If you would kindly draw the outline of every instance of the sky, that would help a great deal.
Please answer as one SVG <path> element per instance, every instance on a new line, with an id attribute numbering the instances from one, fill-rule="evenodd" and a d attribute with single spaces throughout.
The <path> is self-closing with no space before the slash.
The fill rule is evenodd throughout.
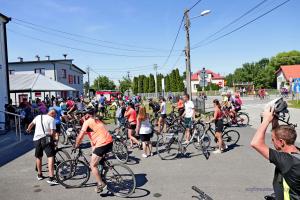
<path id="1" fill-rule="evenodd" d="M 105 75 L 116 82 L 129 72 L 131 77 L 143 74 L 154 73 L 153 65 L 157 64 L 159 73 L 165 74 L 177 67 L 182 73 L 185 69 L 185 58 L 180 55 L 185 47 L 186 42 L 184 25 L 179 31 L 178 38 L 170 57 L 167 59 L 185 10 L 195 4 L 198 0 L 91 0 L 87 1 L 79 0 L 0 0 L 0 12 L 13 19 L 7 24 L 8 38 L 8 49 L 9 61 L 17 61 L 17 57 L 23 57 L 24 61 L 35 60 L 35 55 L 39 55 L 43 60 L 47 54 L 53 59 L 63 59 L 62 54 L 68 54 L 68 58 L 73 59 L 75 64 L 84 70 L 89 66 L 92 70 L 90 74 L 91 81 L 99 75 Z M 204 67 L 220 74 L 225 75 L 233 72 L 244 63 L 257 61 L 262 58 L 274 56 L 281 51 L 300 50 L 300 0 L 292 0 L 270 13 L 239 30 L 214 42 L 207 44 L 210 40 L 217 38 L 252 20 L 286 0 L 266 0 L 255 10 L 209 39 L 207 38 L 261 2 L 263 0 L 202 0 L 189 12 L 191 20 L 190 35 L 191 48 L 199 42 L 205 40 L 200 44 L 206 44 L 191 50 L 191 67 L 194 72 Z M 210 15 L 198 17 L 202 11 L 207 9 L 211 10 Z"/>

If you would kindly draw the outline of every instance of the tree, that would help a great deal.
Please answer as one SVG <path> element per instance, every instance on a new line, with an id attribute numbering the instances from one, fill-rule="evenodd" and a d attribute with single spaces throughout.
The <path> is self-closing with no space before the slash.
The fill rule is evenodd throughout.
<path id="1" fill-rule="evenodd" d="M 279 66 L 285 65 L 289 65 L 300 64 L 300 51 L 292 50 L 294 51 L 284 52 L 278 53 L 276 56 L 271 58 L 270 63 L 269 65 L 272 66 L 275 71 L 276 71 L 281 67 Z"/>
<path id="2" fill-rule="evenodd" d="M 134 77 L 132 85 L 134 95 L 135 94 L 139 93 L 138 92 L 138 77 Z"/>
<path id="3" fill-rule="evenodd" d="M 157 84 L 158 92 L 162 92 L 162 78 L 163 78 L 165 77 L 161 74 L 158 74 L 157 77 Z"/>
<path id="4" fill-rule="evenodd" d="M 132 85 L 132 83 L 131 79 L 127 77 L 123 77 L 123 79 L 121 80 L 119 80 L 119 84 L 120 84 L 119 88 L 122 93 L 124 93 L 128 90 L 131 89 Z"/>
<path id="5" fill-rule="evenodd" d="M 148 88 L 149 93 L 154 93 L 155 91 L 155 79 L 153 74 L 150 74 L 149 77 L 149 90 Z"/>
<path id="6" fill-rule="evenodd" d="M 143 75 L 139 75 L 138 80 L 138 93 L 143 93 L 144 91 L 143 82 L 144 76 Z"/>
<path id="7" fill-rule="evenodd" d="M 143 91 L 144 93 L 148 93 L 149 91 L 149 77 L 147 77 L 145 76 L 143 80 Z"/>
<path id="8" fill-rule="evenodd" d="M 166 77 L 165 75 L 165 92 L 167 92 L 171 91 L 170 86 L 171 88 L 170 83 L 170 79 L 168 74 Z"/>
<path id="9" fill-rule="evenodd" d="M 177 86 L 177 92 L 183 92 L 184 90 L 184 85 L 182 77 L 180 75 L 178 68 L 176 68 L 175 71 Z"/>
<path id="10" fill-rule="evenodd" d="M 99 76 L 94 80 L 93 85 L 93 89 L 98 90 L 115 90 L 116 88 L 116 87 L 115 83 L 106 76 Z"/>

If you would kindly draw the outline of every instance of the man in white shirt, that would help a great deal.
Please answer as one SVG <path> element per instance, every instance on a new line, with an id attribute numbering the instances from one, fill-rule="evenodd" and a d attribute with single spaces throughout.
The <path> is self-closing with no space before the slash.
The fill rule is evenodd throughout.
<path id="1" fill-rule="evenodd" d="M 188 94 L 185 94 L 183 98 L 185 103 L 184 104 L 185 108 L 185 112 L 183 114 L 184 118 L 184 122 L 186 130 L 185 135 L 185 139 L 186 141 L 182 144 L 188 144 L 190 139 L 190 130 L 192 127 L 192 121 L 195 117 L 195 113 L 194 104 L 189 98 L 190 98 Z"/>
<path id="2" fill-rule="evenodd" d="M 56 126 L 55 120 L 56 112 L 53 108 L 45 115 L 40 115 L 36 116 L 32 122 L 31 122 L 26 131 L 26 132 L 30 133 L 32 129 L 35 125 L 35 131 L 33 140 L 35 144 L 35 150 L 36 164 L 38 173 L 37 178 L 38 180 L 42 180 L 44 178 L 42 174 L 42 162 L 43 152 L 44 150 L 48 158 L 48 160 L 49 180 L 47 182 L 52 185 L 57 184 L 58 184 L 55 179 L 54 176 L 54 166 L 55 146 L 52 138 L 55 134 Z"/>
<path id="3" fill-rule="evenodd" d="M 161 104 L 159 112 L 161 113 L 160 116 L 158 123 L 158 132 L 161 132 L 161 128 L 163 131 L 165 123 L 166 116 L 167 118 L 166 109 L 166 101 L 164 97 L 160 97 L 160 100 Z"/>

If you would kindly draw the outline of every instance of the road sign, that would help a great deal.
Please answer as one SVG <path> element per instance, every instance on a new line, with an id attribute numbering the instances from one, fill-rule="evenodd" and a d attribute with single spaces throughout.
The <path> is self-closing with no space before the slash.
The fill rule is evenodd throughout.
<path id="1" fill-rule="evenodd" d="M 300 93 L 300 78 L 296 79 L 294 79 L 294 83 L 293 90 L 294 93 Z"/>
<path id="2" fill-rule="evenodd" d="M 205 81 L 200 81 L 199 84 L 200 87 L 205 87 L 209 84 L 208 83 L 207 81 L 203 82 Z"/>

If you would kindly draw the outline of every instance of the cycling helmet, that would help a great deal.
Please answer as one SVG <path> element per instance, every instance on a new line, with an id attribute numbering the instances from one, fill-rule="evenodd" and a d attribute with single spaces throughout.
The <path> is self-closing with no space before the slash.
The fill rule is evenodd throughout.
<path id="1" fill-rule="evenodd" d="M 274 113 L 277 114 L 284 113 L 288 113 L 287 107 L 289 106 L 287 105 L 286 101 L 284 101 L 282 97 L 279 98 L 275 99 L 271 101 L 265 105 L 265 111 L 266 109 L 270 109 L 270 107 L 273 107 L 274 109 Z"/>

